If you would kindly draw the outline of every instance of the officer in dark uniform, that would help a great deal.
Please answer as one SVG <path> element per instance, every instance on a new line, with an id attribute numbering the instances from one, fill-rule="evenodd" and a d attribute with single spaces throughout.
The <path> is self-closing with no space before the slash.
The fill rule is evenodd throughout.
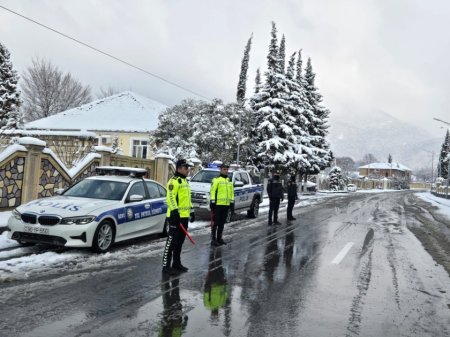
<path id="1" fill-rule="evenodd" d="M 293 174 L 287 184 L 287 195 L 288 199 L 287 212 L 287 220 L 296 220 L 296 219 L 292 214 L 293 208 L 296 200 L 298 200 L 297 190 L 297 186 L 295 178 L 297 178 Z"/>
<path id="2" fill-rule="evenodd" d="M 270 200 L 269 207 L 269 214 L 268 225 L 271 226 L 272 224 L 279 225 L 278 218 L 278 213 L 280 202 L 284 200 L 284 193 L 282 184 L 281 184 L 279 172 L 275 171 L 272 178 L 269 182 L 267 188 L 267 192 Z M 273 222 L 271 221 L 273 216 Z"/>
<path id="3" fill-rule="evenodd" d="M 181 250 L 186 236 L 184 232 L 179 226 L 183 226 L 187 231 L 189 218 L 191 222 L 194 222 L 195 216 L 192 209 L 191 196 L 191 191 L 188 182 L 186 178 L 189 172 L 189 168 L 193 166 L 184 159 L 179 159 L 176 164 L 176 174 L 167 182 L 167 192 L 166 201 L 168 206 L 167 217 L 170 225 L 167 239 L 163 254 L 163 265 L 162 272 L 172 276 L 178 272 L 185 272 L 189 269 L 181 264 Z M 173 262 L 171 266 L 172 258 Z"/>

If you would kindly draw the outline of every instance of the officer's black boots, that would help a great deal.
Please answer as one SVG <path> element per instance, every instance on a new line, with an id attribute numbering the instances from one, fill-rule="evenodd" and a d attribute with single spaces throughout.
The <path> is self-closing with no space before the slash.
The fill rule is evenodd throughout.
<path id="1" fill-rule="evenodd" d="M 189 269 L 188 268 L 184 266 L 180 263 L 181 264 L 174 265 L 173 264 L 172 269 L 179 270 L 177 271 L 183 272 L 187 272 Z"/>
<path id="2" fill-rule="evenodd" d="M 162 268 L 162 272 L 167 275 L 174 275 L 176 274 L 175 269 L 174 271 L 171 267 L 165 266 Z"/>
<path id="3" fill-rule="evenodd" d="M 219 227 L 217 231 L 217 241 L 219 244 L 220 245 L 226 245 L 227 243 L 222 239 L 223 227 L 224 226 L 219 226 Z"/>

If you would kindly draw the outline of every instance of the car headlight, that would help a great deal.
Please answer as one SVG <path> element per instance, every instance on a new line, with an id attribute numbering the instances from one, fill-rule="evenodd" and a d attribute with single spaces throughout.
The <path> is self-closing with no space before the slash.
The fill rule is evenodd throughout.
<path id="1" fill-rule="evenodd" d="M 21 220 L 21 213 L 16 210 L 15 208 L 12 212 L 12 215 L 15 219 L 20 220 Z"/>
<path id="2" fill-rule="evenodd" d="M 94 216 L 80 216 L 76 217 L 67 217 L 62 219 L 60 223 L 60 224 L 65 225 L 70 225 L 74 224 L 79 225 L 84 225 L 89 223 L 93 221 L 96 217 Z"/>

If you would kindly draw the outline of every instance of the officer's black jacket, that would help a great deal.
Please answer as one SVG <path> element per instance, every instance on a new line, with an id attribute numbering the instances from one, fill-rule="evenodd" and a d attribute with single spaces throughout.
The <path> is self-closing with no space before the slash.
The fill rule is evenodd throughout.
<path id="1" fill-rule="evenodd" d="M 281 182 L 278 180 L 271 179 L 268 184 L 267 189 L 267 191 L 269 198 L 278 198 L 282 199 L 284 195 L 283 188 Z"/>
<path id="2" fill-rule="evenodd" d="M 287 187 L 287 192 L 288 198 L 292 198 L 297 199 L 297 184 L 295 182 L 289 181 Z"/>

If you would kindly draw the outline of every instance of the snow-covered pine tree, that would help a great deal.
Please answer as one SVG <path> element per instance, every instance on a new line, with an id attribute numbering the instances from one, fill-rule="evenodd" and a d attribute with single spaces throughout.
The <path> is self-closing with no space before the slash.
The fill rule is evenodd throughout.
<path id="1" fill-rule="evenodd" d="M 330 170 L 329 175 L 329 189 L 333 191 L 338 191 L 341 187 L 342 185 L 341 180 L 342 182 L 342 177 L 341 170 L 339 167 L 335 166 Z"/>
<path id="2" fill-rule="evenodd" d="M 12 63 L 10 60 L 10 54 L 6 47 L 0 42 L 0 130 L 11 129 L 17 129 L 21 121 L 21 116 L 19 112 L 19 108 L 21 104 L 20 94 L 17 88 L 17 84 L 19 79 L 17 73 L 13 68 Z"/>
<path id="3" fill-rule="evenodd" d="M 316 152 L 316 160 L 309 163 L 313 166 L 309 169 L 309 174 L 316 174 L 321 170 L 329 166 L 332 160 L 332 157 L 329 144 L 326 139 L 328 132 L 328 126 L 327 122 L 328 120 L 329 110 L 327 109 L 321 104 L 323 99 L 315 84 L 315 74 L 312 67 L 311 58 L 308 58 L 307 65 L 304 78 L 305 78 L 305 93 L 314 115 L 314 122 L 310 124 L 309 131 L 313 147 Z"/>
<path id="4" fill-rule="evenodd" d="M 278 55 L 279 59 L 279 63 L 280 73 L 283 74 L 285 73 L 285 61 L 286 55 L 285 48 L 285 37 L 283 33 L 283 35 L 280 44 L 279 52 Z"/>
<path id="5" fill-rule="evenodd" d="M 255 81 L 254 93 L 258 93 L 260 91 L 261 85 L 261 81 L 260 68 L 257 68 L 256 72 Z"/>
<path id="6" fill-rule="evenodd" d="M 280 72 L 280 64 L 279 51 L 277 43 L 277 31 L 275 23 L 272 23 L 271 39 L 267 58 L 268 62 L 268 68 L 265 74 L 266 80 L 260 91 L 252 97 L 252 106 L 255 112 L 255 123 L 251 133 L 252 140 L 255 144 L 255 152 L 254 163 L 258 165 L 262 164 L 270 168 L 275 167 L 284 171 L 289 166 L 294 159 L 294 144 L 296 140 L 292 129 L 286 119 L 289 114 L 287 111 L 289 90 L 285 75 Z"/>
<path id="7" fill-rule="evenodd" d="M 298 89 L 297 101 L 302 113 L 297 118 L 298 120 L 296 124 L 303 125 L 304 134 L 303 135 L 300 142 L 298 142 L 297 154 L 305 160 L 297 161 L 296 170 L 300 176 L 300 180 L 307 181 L 307 176 L 310 172 L 314 164 L 320 161 L 318 154 L 321 151 L 313 144 L 311 135 L 316 133 L 314 127 L 319 120 L 317 119 L 306 95 L 306 88 L 307 84 L 303 75 L 302 60 L 302 50 L 300 49 L 297 54 L 295 81 Z"/>
<path id="8" fill-rule="evenodd" d="M 390 153 L 388 156 L 388 163 L 391 164 L 392 162 L 392 157 Z"/>
<path id="9" fill-rule="evenodd" d="M 294 152 L 295 156 L 293 161 L 291 163 L 289 171 L 293 174 L 297 174 L 302 167 L 308 168 L 310 166 L 308 160 L 308 153 L 310 153 L 309 146 L 308 128 L 309 121 L 304 117 L 305 103 L 305 98 L 302 87 L 297 81 L 295 75 L 295 67 L 296 63 L 295 59 L 296 53 L 293 53 L 290 58 L 286 72 L 286 78 L 289 91 L 288 101 L 289 103 L 287 107 L 288 114 L 287 119 L 295 137 L 294 148 Z"/>
<path id="10" fill-rule="evenodd" d="M 237 88 L 237 102 L 241 104 L 242 105 L 245 99 L 247 77 L 249 60 L 250 56 L 251 45 L 253 36 L 253 34 L 252 34 L 247 43 L 244 51 L 244 55 L 241 64 L 241 68 L 238 85 Z"/>
<path id="11" fill-rule="evenodd" d="M 448 177 L 448 156 L 450 153 L 450 137 L 449 130 L 447 130 L 445 138 L 441 148 L 441 150 L 439 158 L 439 163 L 440 177 L 447 179 Z"/>

